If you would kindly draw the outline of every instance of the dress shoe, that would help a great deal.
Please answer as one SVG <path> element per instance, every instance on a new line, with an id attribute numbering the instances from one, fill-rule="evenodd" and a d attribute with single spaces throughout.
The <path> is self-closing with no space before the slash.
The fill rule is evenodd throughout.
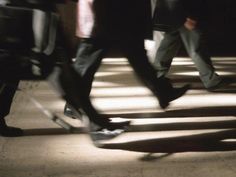
<path id="1" fill-rule="evenodd" d="M 109 140 L 114 138 L 120 135 L 125 132 L 125 130 L 129 127 L 130 123 L 130 121 L 125 121 L 121 122 L 110 122 L 110 127 L 104 127 L 104 128 L 97 125 L 93 123 L 90 123 L 89 128 L 90 128 L 89 132 L 90 136 L 94 143 L 95 142 L 96 142 L 104 140 Z"/>
<path id="2" fill-rule="evenodd" d="M 233 83 L 233 79 L 229 78 L 223 78 L 219 83 L 211 87 L 207 88 L 206 87 L 207 91 L 212 92 L 218 91 L 225 88 L 229 85 Z"/>
<path id="3" fill-rule="evenodd" d="M 162 109 L 166 109 L 164 108 L 168 107 L 169 103 L 174 100 L 184 95 L 190 88 L 190 84 L 187 84 L 182 87 L 178 88 L 173 88 L 168 91 L 169 92 L 164 95 L 160 97 L 159 98 L 159 104 Z"/>
<path id="4" fill-rule="evenodd" d="M 114 123 L 110 122 L 104 127 L 102 127 L 92 122 L 89 122 L 89 118 L 79 110 L 78 111 L 74 111 L 74 108 L 68 104 L 66 104 L 65 107 L 64 111 L 64 115 L 74 119 L 78 119 L 82 121 L 89 130 L 89 134 L 94 143 L 102 140 L 107 140 L 112 139 L 118 136 L 123 133 L 130 123 L 130 121 L 126 121 Z M 106 119 L 108 118 L 103 118 Z"/>
<path id="5" fill-rule="evenodd" d="M 16 137 L 23 136 L 23 130 L 19 128 L 7 126 L 3 126 L 5 127 L 0 127 L 0 135 L 6 137 Z"/>

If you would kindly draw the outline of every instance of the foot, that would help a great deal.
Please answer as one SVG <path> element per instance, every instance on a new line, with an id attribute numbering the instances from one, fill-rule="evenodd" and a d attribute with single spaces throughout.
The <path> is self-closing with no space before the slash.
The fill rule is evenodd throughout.
<path id="1" fill-rule="evenodd" d="M 0 135 L 6 137 L 16 137 L 23 136 L 23 130 L 19 128 L 7 126 L 3 126 L 5 127 L 1 127 L 0 130 Z"/>
<path id="2" fill-rule="evenodd" d="M 125 121 L 121 122 L 117 122 L 115 123 L 110 122 L 110 126 L 108 127 L 101 127 L 93 123 L 90 123 L 90 132 L 89 132 L 91 139 L 95 142 L 103 140 L 108 140 L 116 137 L 122 134 L 127 129 L 130 124 L 130 121 Z"/>
<path id="3" fill-rule="evenodd" d="M 169 103 L 174 100 L 182 96 L 190 89 L 190 85 L 188 84 L 184 85 L 183 87 L 179 88 L 173 88 L 170 93 L 165 93 L 168 94 L 164 97 L 159 99 L 159 104 L 162 109 L 166 109 L 164 108 L 168 107 Z"/>
<path id="4" fill-rule="evenodd" d="M 233 83 L 233 80 L 230 78 L 223 78 L 217 85 L 207 88 L 206 87 L 207 91 L 212 92 L 220 90 L 225 88 L 229 85 Z"/>
<path id="5" fill-rule="evenodd" d="M 83 120 L 91 122 L 95 122 L 97 124 L 101 127 L 109 129 L 117 129 L 124 126 L 124 124 L 127 125 L 127 123 L 112 123 L 104 117 L 100 115 L 98 111 L 94 108 L 89 98 L 90 97 L 85 96 L 85 92 L 83 88 L 83 81 L 80 75 L 78 75 L 72 66 L 68 65 L 64 65 L 61 67 L 56 67 L 53 72 L 48 78 L 49 81 L 55 89 L 65 100 L 72 108 L 72 112 L 76 111 L 75 112 L 75 118 L 79 117 L 80 113 L 76 113 L 80 110 L 77 108 L 81 108 L 83 114 L 82 119 Z"/>

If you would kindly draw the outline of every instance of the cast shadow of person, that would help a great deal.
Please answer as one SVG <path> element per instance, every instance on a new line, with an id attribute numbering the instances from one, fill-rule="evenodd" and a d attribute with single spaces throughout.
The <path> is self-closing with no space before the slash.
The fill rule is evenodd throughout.
<path id="1" fill-rule="evenodd" d="M 96 142 L 95 145 L 100 148 L 107 149 L 116 149 L 130 151 L 138 152 L 155 153 L 167 153 L 169 154 L 173 153 L 192 152 L 202 152 L 225 151 L 232 151 L 236 150 L 236 129 L 232 129 L 230 130 L 226 130 L 210 133 L 203 133 L 194 135 L 180 136 L 163 138 L 151 139 L 132 141 L 123 142 L 119 143 L 108 143 Z"/>

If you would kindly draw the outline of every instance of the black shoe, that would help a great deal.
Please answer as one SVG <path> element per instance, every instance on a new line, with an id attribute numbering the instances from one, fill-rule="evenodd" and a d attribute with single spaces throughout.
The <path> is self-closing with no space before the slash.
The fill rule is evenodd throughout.
<path id="1" fill-rule="evenodd" d="M 182 87 L 180 88 L 175 88 L 171 89 L 169 93 L 166 93 L 166 95 L 161 97 L 159 97 L 159 104 L 162 109 L 166 109 L 164 108 L 168 107 L 169 103 L 174 100 L 184 95 L 190 88 L 190 84 L 187 84 Z"/>
<path id="2" fill-rule="evenodd" d="M 225 88 L 229 85 L 233 83 L 233 80 L 230 78 L 223 78 L 217 85 L 207 88 L 206 87 L 207 91 L 212 92 L 214 92 Z"/>
<path id="3" fill-rule="evenodd" d="M 91 139 L 95 142 L 103 140 L 107 140 L 112 139 L 120 135 L 129 127 L 130 123 L 130 121 L 124 121 L 122 122 L 110 122 L 110 127 L 104 127 L 104 128 L 97 125 L 93 123 L 90 123 L 90 132 L 89 132 Z"/>
<path id="4" fill-rule="evenodd" d="M 16 137 L 23 136 L 23 130 L 19 128 L 7 126 L 3 126 L 5 127 L 1 127 L 0 130 L 0 135 L 6 137 Z"/>

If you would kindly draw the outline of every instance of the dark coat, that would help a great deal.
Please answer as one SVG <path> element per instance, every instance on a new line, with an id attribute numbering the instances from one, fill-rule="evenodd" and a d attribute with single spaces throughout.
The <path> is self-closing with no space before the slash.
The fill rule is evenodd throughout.
<path id="1" fill-rule="evenodd" d="M 151 36 L 152 32 L 151 11 L 150 0 L 78 0 L 78 23 L 77 36 L 84 38 L 89 38 L 116 39 L 143 39 Z"/>
<path id="2" fill-rule="evenodd" d="M 58 4 L 63 4 L 67 1 L 65 0 L 8 0 L 8 5 L 13 6 L 25 7 L 30 8 L 37 9 L 41 9 L 49 11 L 55 10 L 55 5 Z"/>
<path id="3" fill-rule="evenodd" d="M 153 17 L 154 30 L 166 31 L 171 30 L 178 28 L 183 25 L 186 20 L 187 17 L 198 21 L 199 22 L 203 22 L 206 16 L 206 4 L 207 6 L 206 0 L 157 0 L 155 9 Z"/>

